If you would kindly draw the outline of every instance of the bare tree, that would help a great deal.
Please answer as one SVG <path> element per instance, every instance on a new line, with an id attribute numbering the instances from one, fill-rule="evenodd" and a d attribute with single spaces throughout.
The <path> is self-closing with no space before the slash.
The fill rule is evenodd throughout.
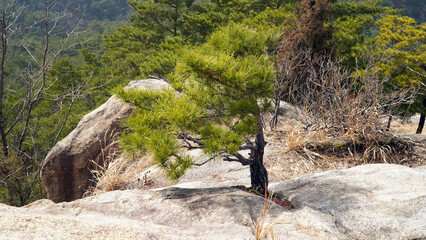
<path id="1" fill-rule="evenodd" d="M 14 0 L 4 0 L 1 11 L 0 21 L 2 34 L 1 38 L 0 87 L 0 132 L 2 144 L 3 156 L 0 160 L 0 183 L 8 189 L 9 195 L 9 204 L 23 205 L 35 189 L 39 173 L 39 158 L 44 155 L 37 153 L 41 150 L 28 151 L 32 148 L 26 144 L 36 144 L 34 138 L 37 128 L 44 127 L 38 125 L 38 120 L 34 118 L 37 106 L 44 101 L 61 101 L 65 99 L 71 101 L 67 107 L 65 116 L 61 122 L 51 144 L 55 144 L 67 123 L 70 114 L 75 102 L 82 97 L 86 96 L 93 89 L 104 85 L 93 86 L 90 82 L 92 78 L 88 78 L 56 96 L 52 96 L 48 94 L 50 86 L 48 74 L 53 65 L 63 52 L 82 43 L 73 39 L 79 34 L 81 19 L 73 26 L 66 25 L 67 18 L 72 17 L 73 11 L 61 9 L 57 0 L 45 0 L 41 2 L 43 9 L 39 19 L 35 19 L 29 26 L 22 26 L 19 17 L 25 9 L 25 4 Z M 15 49 L 19 48 L 26 57 L 26 68 L 21 70 L 19 89 L 9 89 L 4 87 L 12 80 L 6 73 L 8 60 L 11 56 L 9 50 L 12 43 Z M 43 45 L 36 45 L 26 40 L 14 36 L 30 31 L 39 31 L 42 30 L 43 36 Z M 3 101 L 9 96 L 15 96 L 12 108 Z M 13 157 L 11 153 L 13 148 Z"/>
<path id="2" fill-rule="evenodd" d="M 0 19 L 1 23 L 1 48 L 0 75 L 0 131 L 2 143 L 3 153 L 6 157 L 8 154 L 7 133 L 4 118 L 4 111 L 3 106 L 5 78 L 5 70 L 7 59 L 9 41 L 16 32 L 20 30 L 20 27 L 17 21 L 22 12 L 26 5 L 24 4 L 18 6 L 16 0 L 13 1 L 3 0 L 1 15 Z"/>

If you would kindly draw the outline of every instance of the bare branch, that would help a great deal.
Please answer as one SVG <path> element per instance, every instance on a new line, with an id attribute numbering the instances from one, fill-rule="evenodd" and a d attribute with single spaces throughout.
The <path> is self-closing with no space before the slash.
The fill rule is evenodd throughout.
<path id="1" fill-rule="evenodd" d="M 178 139 L 182 139 L 183 140 L 188 144 L 187 148 L 190 149 L 203 148 L 204 146 L 202 142 L 198 139 L 190 136 L 183 132 L 178 136 Z M 195 147 L 190 144 L 189 141 L 190 141 L 197 144 L 198 146 Z"/>
<path id="2" fill-rule="evenodd" d="M 6 180 L 20 171 L 23 167 L 19 167 L 21 168 L 18 168 L 15 172 L 11 173 L 6 176 L 1 180 L 0 181 L 0 182 L 5 183 Z"/>
<path id="3" fill-rule="evenodd" d="M 214 159 L 215 159 L 215 156 L 213 156 L 209 158 L 208 159 L 201 163 L 195 163 L 192 165 L 197 166 L 201 166 Z"/>
<path id="4" fill-rule="evenodd" d="M 238 153 L 232 155 L 237 158 L 231 158 L 230 156 L 226 156 L 222 159 L 225 161 L 232 162 L 238 162 L 242 164 L 243 166 L 250 165 L 253 163 L 253 160 L 245 158 L 245 157 Z"/>
<path id="5" fill-rule="evenodd" d="M 426 77 L 426 75 L 419 72 L 415 70 L 408 66 L 406 66 L 407 69 L 420 76 L 424 78 Z M 421 81 L 420 83 L 424 85 Z"/>
<path id="6" fill-rule="evenodd" d="M 40 67 L 42 67 L 41 63 L 38 62 L 38 61 L 33 54 L 28 48 L 26 45 L 21 44 L 21 45 L 26 51 L 30 56 L 33 61 Z"/>
<path id="7" fill-rule="evenodd" d="M 240 146 L 240 150 L 253 150 L 255 148 L 252 142 L 249 142 L 244 145 Z"/>
<path id="8" fill-rule="evenodd" d="M 65 117 L 63 121 L 62 122 L 60 129 L 57 133 L 55 138 L 53 142 L 53 144 L 56 144 L 60 135 L 62 132 L 68 119 L 70 113 L 76 99 L 74 98 L 73 98 L 69 106 Z"/>

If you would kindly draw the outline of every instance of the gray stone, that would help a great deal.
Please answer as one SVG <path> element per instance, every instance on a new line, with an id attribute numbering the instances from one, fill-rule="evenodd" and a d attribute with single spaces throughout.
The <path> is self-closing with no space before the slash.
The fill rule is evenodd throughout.
<path id="1" fill-rule="evenodd" d="M 42 167 L 41 176 L 42 181 L 47 191 L 49 199 L 53 200 L 54 202 L 71 201 L 82 197 L 87 190 L 92 181 L 93 176 L 90 170 L 95 167 L 91 161 L 93 161 L 101 165 L 104 157 L 105 153 L 111 153 L 118 150 L 116 141 L 114 141 L 114 137 L 122 130 L 120 126 L 121 121 L 127 117 L 133 110 L 132 106 L 113 96 L 105 103 L 95 110 L 83 117 L 74 130 L 66 137 L 55 145 L 47 155 Z M 128 88 L 146 88 L 159 89 L 168 87 L 167 83 L 161 80 L 149 79 L 130 82 Z"/>
<path id="2" fill-rule="evenodd" d="M 107 238 L 120 239 L 152 239 L 177 239 L 201 239 L 205 240 L 230 239 L 254 239 L 252 231 L 254 224 L 263 208 L 264 200 L 260 197 L 231 187 L 195 189 L 169 187 L 167 188 L 147 191 L 135 190 L 116 191 L 77 200 L 73 202 L 66 202 L 55 204 L 49 200 L 42 200 L 20 209 L 0 205 L 2 236 L 6 239 L 54 239 L 103 239 Z M 279 236 L 284 236 L 288 239 L 339 239 L 334 233 L 330 232 L 328 224 L 333 225 L 332 218 L 326 215 L 315 212 L 308 208 L 300 209 L 296 214 L 275 204 L 270 210 L 264 227 L 273 222 L 277 223 L 273 232 Z M 325 219 L 323 223 L 316 223 L 320 217 Z M 17 222 L 24 223 L 17 226 Z M 97 229 L 95 234 L 93 228 Z"/>
<path id="3" fill-rule="evenodd" d="M 417 239 L 426 238 L 426 168 L 415 169 L 398 165 L 391 165 L 375 164 L 355 167 L 350 169 L 338 171 L 330 171 L 310 176 L 304 176 L 274 185 L 270 189 L 281 196 L 287 197 L 295 204 L 297 208 L 308 207 L 334 217 L 336 225 L 344 229 L 344 233 L 352 239 L 356 237 L 360 239 Z"/>
<path id="4" fill-rule="evenodd" d="M 157 79 L 146 79 L 144 80 L 134 80 L 129 82 L 125 89 L 135 89 L 133 88 L 148 89 L 159 90 L 167 88 L 170 86 L 168 83 L 163 80 Z"/>
<path id="5" fill-rule="evenodd" d="M 40 200 L 22 208 L 16 208 L 0 204 L 0 239 L 204 239 L 254 239 L 253 230 L 264 205 L 264 199 L 260 197 L 233 187 L 199 188 L 185 188 L 180 185 L 157 189 L 113 191 L 77 200 L 72 202 L 54 203 L 49 200 Z M 275 204 L 267 214 L 263 228 L 272 223 L 275 239 L 311 240 L 396 239 L 426 239 L 426 169 L 422 168 L 413 169 L 396 165 L 377 164 L 355 167 L 347 170 L 331 171 L 273 184 L 270 187 L 276 194 L 289 197 L 295 205 L 295 209 L 289 210 Z"/>

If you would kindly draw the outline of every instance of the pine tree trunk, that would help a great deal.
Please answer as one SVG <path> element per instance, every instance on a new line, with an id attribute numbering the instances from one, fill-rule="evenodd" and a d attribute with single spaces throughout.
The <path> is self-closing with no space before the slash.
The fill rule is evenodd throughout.
<path id="1" fill-rule="evenodd" d="M 417 130 L 416 129 L 416 134 L 421 134 L 424 126 L 425 120 L 425 115 L 423 114 L 421 114 L 420 119 Z"/>
<path id="2" fill-rule="evenodd" d="M 387 128 L 386 126 L 386 131 L 390 131 L 390 130 L 392 119 L 393 118 L 391 114 L 388 119 Z"/>
<path id="3" fill-rule="evenodd" d="M 264 149 L 266 144 L 264 139 L 262 122 L 259 120 L 258 126 L 258 130 L 256 136 L 253 162 L 250 166 L 251 182 L 252 188 L 259 191 L 263 194 L 268 185 L 268 176 L 267 171 L 263 164 Z"/>
<path id="4" fill-rule="evenodd" d="M 421 134 L 424 126 L 425 120 L 425 115 L 426 114 L 422 113 L 421 114 L 417 130 L 416 129 L 416 134 Z M 426 96 L 424 99 L 423 97 L 423 103 L 422 101 L 423 109 L 426 109 Z"/>

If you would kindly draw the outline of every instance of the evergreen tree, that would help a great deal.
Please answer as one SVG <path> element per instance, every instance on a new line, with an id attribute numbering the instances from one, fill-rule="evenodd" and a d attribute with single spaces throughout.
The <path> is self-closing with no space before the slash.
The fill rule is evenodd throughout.
<path id="1" fill-rule="evenodd" d="M 103 57 L 104 63 L 110 66 L 113 76 L 130 79 L 141 78 L 152 76 L 163 78 L 173 70 L 180 50 L 186 45 L 200 45 L 205 42 L 208 36 L 218 28 L 232 22 L 240 23 L 252 19 L 252 23 L 260 25 L 262 21 L 269 25 L 267 16 L 263 13 L 264 18 L 254 20 L 258 13 L 267 10 L 271 15 L 268 20 L 279 20 L 271 24 L 282 25 L 284 16 L 288 16 L 288 11 L 285 7 L 284 1 L 262 0 L 249 1 L 241 0 L 183 1 L 185 0 L 158 0 L 140 1 L 132 0 L 128 2 L 132 8 L 133 14 L 130 18 L 131 25 L 119 27 L 116 32 L 105 37 L 105 45 L 108 50 Z"/>
<path id="2" fill-rule="evenodd" d="M 377 55 L 382 59 L 387 59 L 378 64 L 378 68 L 385 77 L 389 77 L 392 84 L 391 88 L 408 88 L 414 85 L 419 89 L 415 101 L 410 107 L 410 111 L 421 113 L 421 119 L 418 128 L 416 132 L 421 134 L 426 114 L 426 53 L 426 23 L 418 24 L 414 19 L 407 17 L 399 17 L 394 15 L 390 15 L 379 20 L 377 24 L 380 28 L 380 34 L 376 37 Z"/>
<path id="3" fill-rule="evenodd" d="M 362 60 L 365 56 L 369 46 L 373 44 L 371 38 L 378 34 L 374 24 L 376 19 L 386 14 L 397 14 L 399 11 L 386 7 L 381 7 L 379 2 L 367 2 L 361 1 L 359 2 L 339 2 L 332 4 L 331 21 L 327 24 L 332 24 L 333 28 L 333 37 L 334 41 L 332 46 L 335 51 L 337 57 L 342 60 L 342 64 L 346 67 L 352 70 L 364 68 Z"/>
<path id="4" fill-rule="evenodd" d="M 123 148 L 128 152 L 133 153 L 148 151 L 153 155 L 158 165 L 166 169 L 169 177 L 175 179 L 182 175 L 193 163 L 189 156 L 185 155 L 181 148 L 201 148 L 207 153 L 215 157 L 222 156 L 224 161 L 234 161 L 250 166 L 252 188 L 263 192 L 268 183 L 267 171 L 263 165 L 264 148 L 266 144 L 263 134 L 262 112 L 270 108 L 269 100 L 272 96 L 275 73 L 273 62 L 266 52 L 277 43 L 280 36 L 271 31 L 258 31 L 243 25 L 233 24 L 214 33 L 205 44 L 192 50 L 188 49 L 178 63 L 175 74 L 170 77 L 174 88 L 184 94 L 181 95 L 169 90 L 160 92 L 147 90 L 119 91 L 118 95 L 137 106 L 136 112 L 126 121 L 127 131 L 122 137 Z M 243 149 L 249 149 L 250 153 L 248 159 L 238 152 Z"/>
<path id="5" fill-rule="evenodd" d="M 137 77 L 145 77 L 152 75 L 163 77 L 172 70 L 176 60 L 175 56 L 180 48 L 184 45 L 184 40 L 194 44 L 204 39 L 212 30 L 216 21 L 220 21 L 220 17 L 216 19 L 211 16 L 207 20 L 206 16 L 210 16 L 209 5 L 204 5 L 190 1 L 179 0 L 141 1 L 131 0 L 129 3 L 134 13 L 130 18 L 131 24 L 128 26 L 120 26 L 115 33 L 104 38 L 105 45 L 108 50 L 103 57 L 104 62 L 112 67 L 114 76 L 123 76 L 129 79 L 133 79 Z"/>

